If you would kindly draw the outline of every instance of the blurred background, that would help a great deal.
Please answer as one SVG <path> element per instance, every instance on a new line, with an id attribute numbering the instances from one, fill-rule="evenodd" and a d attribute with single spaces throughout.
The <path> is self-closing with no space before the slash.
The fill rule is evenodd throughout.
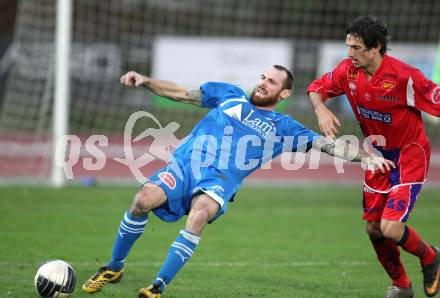
<path id="1" fill-rule="evenodd" d="M 154 115 L 164 127 L 173 120 L 181 125 L 175 135 L 181 139 L 208 110 L 167 101 L 153 96 L 144 89 L 124 89 L 119 82 L 120 76 L 128 70 L 135 70 L 156 78 L 170 80 L 190 88 L 196 88 L 206 81 L 225 81 L 240 84 L 250 92 L 262 72 L 270 65 L 277 64 L 285 65 L 293 71 L 296 78 L 293 96 L 280 107 L 280 111 L 288 113 L 307 126 L 318 131 L 315 116 L 308 101 L 305 90 L 313 79 L 332 69 L 346 54 L 344 30 L 348 22 L 361 15 L 370 14 L 383 18 L 388 25 L 391 37 L 390 54 L 418 67 L 430 78 L 434 76 L 440 30 L 440 0 L 380 0 L 360 1 L 338 0 L 333 1 L 317 0 L 129 0 L 73 0 L 70 52 L 68 133 L 79 136 L 82 142 L 81 157 L 74 169 L 74 181 L 93 179 L 115 182 L 128 181 L 136 182 L 128 168 L 114 161 L 114 157 L 125 157 L 122 146 L 125 123 L 134 111 L 144 110 Z M 15 1 L 0 1 L 0 182 L 5 183 L 44 183 L 50 180 L 53 156 L 52 127 L 55 80 L 55 54 L 56 0 Z M 290 183 L 306 183 L 318 180 L 342 183 L 360 183 L 362 172 L 358 165 L 346 164 L 344 174 L 337 175 L 332 161 L 327 160 L 317 169 L 307 169 L 307 165 L 296 171 L 285 171 L 275 162 L 273 171 L 256 172 L 250 181 L 286 181 Z M 84 158 L 94 156 L 84 148 L 84 141 L 92 134 L 106 135 L 109 140 L 108 146 L 100 148 L 106 155 L 106 164 L 102 169 L 91 171 L 85 169 L 82 164 Z M 434 147 L 429 179 L 433 183 L 440 183 L 440 123 L 436 119 L 426 116 L 425 127 Z M 360 135 L 360 131 L 345 100 L 341 98 L 330 102 L 331 107 L 344 122 L 341 133 Z M 135 132 L 157 125 L 149 119 L 136 123 Z M 147 150 L 149 140 L 133 147 L 138 155 Z M 161 165 L 150 164 L 144 170 L 146 176 Z"/>
<path id="2" fill-rule="evenodd" d="M 389 53 L 418 67 L 429 77 L 440 76 L 438 45 L 440 38 L 440 0 L 57 0 L 0 0 L 0 269 L 0 297 L 35 297 L 33 278 L 38 267 L 44 260 L 63 259 L 75 268 L 78 278 L 75 297 L 86 297 L 78 287 L 109 257 L 114 234 L 120 218 L 139 188 L 139 183 L 129 168 L 114 159 L 124 157 L 124 131 L 128 118 L 136 111 L 150 112 L 156 119 L 145 117 L 137 121 L 129 141 L 136 157 L 151 151 L 152 137 L 136 142 L 130 141 L 147 128 L 159 128 L 176 121 L 180 126 L 175 135 L 182 139 L 208 110 L 168 101 L 153 96 L 144 88 L 125 88 L 118 82 L 121 75 L 131 69 L 195 89 L 207 81 L 224 81 L 240 84 L 250 92 L 265 68 L 276 63 L 289 67 L 296 77 L 293 95 L 279 108 L 314 130 L 319 130 L 305 91 L 311 80 L 331 70 L 346 54 L 344 30 L 348 22 L 361 15 L 372 14 L 382 18 L 388 23 L 391 40 Z M 283 169 L 279 158 L 271 163 L 272 169 L 256 171 L 246 182 L 253 187 L 243 187 L 229 208 L 227 219 L 222 216 L 203 236 L 203 245 L 167 291 L 168 297 L 358 297 L 367 298 L 382 295 L 389 284 L 385 271 L 378 265 L 362 222 L 362 169 L 358 164 L 342 162 L 324 157 L 319 164 L 305 163 L 290 170 Z M 139 287 L 159 269 L 169 245 L 183 225 L 182 221 L 170 224 L 151 218 L 146 235 L 140 239 L 128 260 L 130 273 L 120 286 L 105 289 L 102 297 L 134 297 Z M 440 244 L 438 224 L 440 216 L 440 122 L 424 114 L 426 129 L 433 148 L 427 186 L 424 190 L 410 219 L 427 243 Z M 72 178 L 59 182 L 54 176 L 64 175 L 63 169 L 54 165 L 54 132 L 66 125 L 65 133 L 78 137 L 79 146 L 67 145 L 67 153 L 77 150 L 81 157 L 72 160 Z M 59 20 L 71 34 L 71 40 L 59 53 L 68 55 L 69 66 L 57 72 L 56 55 L 57 4 L 71 4 L 71 21 L 65 16 Z M 343 122 L 341 133 L 362 136 L 344 97 L 329 101 L 331 108 Z M 405 253 L 403 259 L 418 297 L 423 295 L 419 261 Z M 54 125 L 54 107 L 55 99 L 66 101 L 67 117 Z M 60 97 L 53 91 L 64 75 L 68 75 L 69 92 Z M 109 144 L 95 144 L 95 148 L 84 145 L 91 135 L 104 135 Z M 145 177 L 164 164 L 159 160 L 146 164 L 141 170 Z M 39 186 L 64 184 L 70 186 L 58 189 Z M 104 164 L 98 163 L 97 156 L 106 158 Z M 95 166 L 93 170 L 87 170 L 87 162 Z"/>

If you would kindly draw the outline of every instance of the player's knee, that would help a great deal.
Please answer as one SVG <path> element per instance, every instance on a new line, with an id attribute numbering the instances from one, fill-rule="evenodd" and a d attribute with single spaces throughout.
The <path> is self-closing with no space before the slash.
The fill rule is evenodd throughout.
<path id="1" fill-rule="evenodd" d="M 144 187 L 140 190 L 138 192 L 135 196 L 132 206 L 131 210 L 133 215 L 137 216 L 142 215 L 148 213 L 152 208 L 153 210 L 154 199 L 154 195 L 150 189 Z"/>
<path id="2" fill-rule="evenodd" d="M 199 225 L 203 225 L 207 223 L 209 219 L 209 212 L 205 209 L 198 209 L 193 212 L 192 213 L 192 218 L 195 223 Z"/>
<path id="3" fill-rule="evenodd" d="M 366 233 L 368 234 L 369 238 L 373 240 L 375 239 L 379 239 L 383 237 L 384 237 L 380 228 L 380 223 L 376 222 L 367 222 L 366 227 Z"/>
<path id="4" fill-rule="evenodd" d="M 193 233 L 197 235 L 201 235 L 200 234 L 206 224 L 208 223 L 209 219 L 209 211 L 201 208 L 199 208 L 195 210 L 191 210 L 190 214 L 189 214 L 187 222 L 186 229 Z"/>
<path id="5" fill-rule="evenodd" d="M 403 230 L 399 227 L 401 226 L 391 224 L 386 222 L 382 222 L 380 226 L 381 231 L 385 238 L 386 238 L 394 242 L 397 242 L 401 239 L 402 235 Z"/>
<path id="6" fill-rule="evenodd" d="M 384 229 L 382 232 L 385 238 L 386 238 L 394 242 L 398 242 L 400 240 L 401 236 L 401 235 L 400 231 L 397 231 L 393 229 Z"/>

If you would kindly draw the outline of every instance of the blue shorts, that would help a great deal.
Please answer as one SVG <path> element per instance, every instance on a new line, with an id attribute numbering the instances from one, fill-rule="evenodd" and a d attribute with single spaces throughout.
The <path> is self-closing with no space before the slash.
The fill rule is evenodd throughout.
<path id="1" fill-rule="evenodd" d="M 162 168 L 149 177 L 149 181 L 159 186 L 165 191 L 167 198 L 167 202 L 157 208 L 152 210 L 155 215 L 161 219 L 168 222 L 173 222 L 178 220 L 183 216 L 189 213 L 191 206 L 191 202 L 194 197 L 199 194 L 204 193 L 208 195 L 219 204 L 220 208 L 216 215 L 208 222 L 211 223 L 221 215 L 226 212 L 228 204 L 233 198 L 241 183 L 234 181 L 222 174 L 216 168 L 203 168 L 199 179 L 194 178 L 191 168 L 191 164 L 189 161 L 186 166 L 179 163 L 179 166 L 175 163 Z"/>

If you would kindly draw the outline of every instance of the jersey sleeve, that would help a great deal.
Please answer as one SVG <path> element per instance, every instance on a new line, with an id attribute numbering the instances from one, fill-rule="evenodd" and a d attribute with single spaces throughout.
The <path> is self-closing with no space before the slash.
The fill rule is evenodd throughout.
<path id="1" fill-rule="evenodd" d="M 342 82 L 345 78 L 347 65 L 343 61 L 332 71 L 325 74 L 321 77 L 313 81 L 309 86 L 306 93 L 313 92 L 317 93 L 321 95 L 322 99 L 327 100 L 328 98 L 335 97 L 341 95 L 345 93 Z"/>
<path id="2" fill-rule="evenodd" d="M 239 86 L 227 83 L 217 82 L 210 82 L 203 84 L 200 88 L 202 94 L 201 99 L 202 99 L 201 104 L 202 107 L 213 108 L 223 101 L 228 99 L 246 97 L 245 91 Z"/>
<path id="3" fill-rule="evenodd" d="M 440 86 L 439 86 L 430 80 L 426 78 L 422 72 L 418 69 L 414 69 L 408 81 L 407 90 L 407 105 L 414 107 L 419 110 L 423 111 L 429 114 L 440 117 Z"/>
<path id="4" fill-rule="evenodd" d="M 298 152 L 296 151 L 306 152 L 312 148 L 312 144 L 315 139 L 322 136 L 317 133 L 307 128 L 302 124 L 290 117 L 289 118 L 288 128 L 286 135 L 292 137 L 293 141 L 292 148 L 292 152 Z"/>

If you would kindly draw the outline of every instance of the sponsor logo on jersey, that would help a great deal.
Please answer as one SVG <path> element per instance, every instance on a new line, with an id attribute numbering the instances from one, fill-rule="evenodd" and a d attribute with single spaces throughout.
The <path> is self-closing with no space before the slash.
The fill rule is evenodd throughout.
<path id="1" fill-rule="evenodd" d="M 242 104 L 237 105 L 227 109 L 223 110 L 224 113 L 233 118 L 239 121 L 244 125 L 254 130 L 263 137 L 266 137 L 271 131 L 275 132 L 275 129 L 273 121 L 269 119 L 262 119 L 254 115 L 255 110 L 251 110 L 246 116 L 242 117 Z"/>
<path id="2" fill-rule="evenodd" d="M 358 70 L 350 69 L 347 72 L 347 76 L 348 80 L 352 80 L 355 81 L 357 78 L 359 72 Z"/>
<path id="3" fill-rule="evenodd" d="M 399 100 L 399 98 L 395 96 L 379 95 L 378 94 L 376 98 L 380 100 L 391 102 L 398 102 Z"/>
<path id="4" fill-rule="evenodd" d="M 224 110 L 223 112 L 233 118 L 241 122 L 242 106 L 242 104 L 240 104 L 235 106 L 234 106 L 230 108 Z"/>
<path id="5" fill-rule="evenodd" d="M 358 111 L 361 116 L 366 119 L 380 122 L 385 123 L 390 123 L 392 122 L 392 118 L 390 113 L 384 113 L 377 111 L 365 108 L 358 105 L 357 108 Z"/>
<path id="6" fill-rule="evenodd" d="M 431 95 L 431 99 L 434 104 L 440 104 L 440 86 L 436 87 L 432 92 Z"/>
<path id="7" fill-rule="evenodd" d="M 160 180 L 171 189 L 174 189 L 176 186 L 176 181 L 173 175 L 169 172 L 163 172 L 159 174 L 159 176 Z"/>
<path id="8" fill-rule="evenodd" d="M 255 111 L 253 110 L 252 109 L 249 113 L 241 122 L 245 125 L 251 128 L 259 133 L 263 137 L 267 136 L 270 132 L 275 131 L 275 126 L 271 125 L 272 121 L 264 121 L 260 118 L 251 115 L 253 115 Z"/>
<path id="9" fill-rule="evenodd" d="M 396 79 L 397 77 L 397 75 L 396 74 L 388 73 L 383 73 L 382 77 L 385 79 L 386 78 L 391 78 Z"/>
<path id="10" fill-rule="evenodd" d="M 390 90 L 394 90 L 396 85 L 396 83 L 397 82 L 393 81 L 384 80 L 382 83 L 381 89 L 389 91 Z"/>

